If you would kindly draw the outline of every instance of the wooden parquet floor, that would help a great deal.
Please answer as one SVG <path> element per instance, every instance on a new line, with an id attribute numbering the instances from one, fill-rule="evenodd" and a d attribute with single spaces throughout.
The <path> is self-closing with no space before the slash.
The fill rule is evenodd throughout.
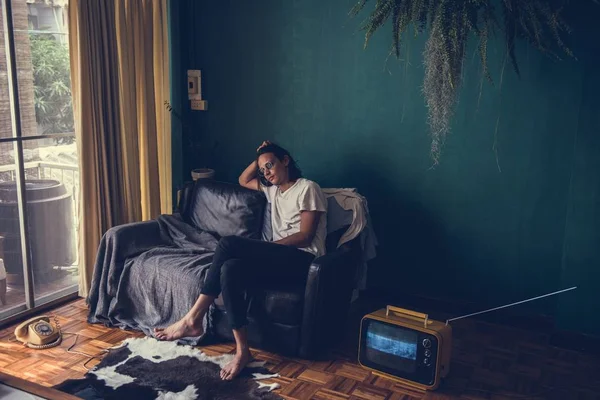
<path id="1" fill-rule="evenodd" d="M 449 377 L 437 391 L 425 393 L 408 389 L 393 381 L 375 376 L 358 365 L 355 359 L 357 332 L 351 332 L 325 361 L 290 359 L 255 349 L 253 353 L 257 359 L 268 361 L 266 367 L 282 376 L 273 380 L 282 386 L 275 392 L 285 399 L 338 400 L 402 400 L 437 399 L 600 399 L 600 357 L 589 354 L 550 346 L 547 334 L 506 327 L 475 320 L 464 320 L 454 327 L 454 354 Z M 76 338 L 67 334 L 61 346 L 42 351 L 25 348 L 13 339 L 13 326 L 0 331 L 0 371 L 47 386 L 52 386 L 70 378 L 80 378 L 87 372 L 84 363 L 89 359 L 85 355 L 66 352 Z M 57 316 L 65 332 L 77 332 L 79 336 L 74 351 L 90 354 L 96 354 L 119 343 L 127 337 L 142 337 L 140 333 L 128 332 L 85 323 L 87 310 L 83 300 L 76 300 L 49 313 Z M 231 351 L 234 345 L 226 343 L 201 348 L 207 353 L 213 355 Z M 89 369 L 100 361 L 94 360 L 87 364 Z"/>

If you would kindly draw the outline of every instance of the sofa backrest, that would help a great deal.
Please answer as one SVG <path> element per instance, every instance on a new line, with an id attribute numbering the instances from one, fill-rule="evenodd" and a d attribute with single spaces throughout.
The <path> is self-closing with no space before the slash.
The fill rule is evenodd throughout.
<path id="1" fill-rule="evenodd" d="M 195 181 L 192 187 L 188 187 L 182 196 L 179 210 L 186 221 L 199 229 L 215 234 L 219 237 L 232 235 L 255 239 L 261 239 L 265 207 L 267 203 L 265 195 L 261 192 L 248 189 L 234 184 L 202 179 Z"/>
<path id="2" fill-rule="evenodd" d="M 272 240 L 271 212 L 270 205 L 262 192 L 247 189 L 238 185 L 210 180 L 198 180 L 189 184 L 181 191 L 178 209 L 185 221 L 198 228 L 215 234 L 219 237 L 233 235 L 268 241 Z M 328 197 L 327 232 L 326 246 L 328 252 L 335 250 L 340 239 L 352 222 L 353 216 L 352 211 L 343 209 L 337 202 L 334 197 Z"/>

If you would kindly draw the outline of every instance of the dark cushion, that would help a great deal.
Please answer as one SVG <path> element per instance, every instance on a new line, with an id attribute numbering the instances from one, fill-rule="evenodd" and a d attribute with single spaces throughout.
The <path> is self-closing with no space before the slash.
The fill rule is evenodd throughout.
<path id="1" fill-rule="evenodd" d="M 267 202 L 265 195 L 261 192 L 247 189 L 237 185 L 209 180 L 199 180 L 195 182 L 194 192 L 186 216 L 191 224 L 200 229 L 217 235 L 219 238 L 232 235 L 255 239 L 261 239 L 265 206 Z"/>
<path id="2" fill-rule="evenodd" d="M 255 314 L 262 313 L 269 321 L 289 325 L 300 325 L 302 321 L 302 317 L 304 298 L 304 288 L 287 288 L 283 290 L 270 289 L 258 291 L 253 297 L 250 310 L 250 314 Z"/>
<path id="3" fill-rule="evenodd" d="M 349 226 L 345 226 L 333 232 L 329 233 L 326 237 L 326 253 L 330 253 L 335 251 L 337 249 L 339 241 L 349 228 Z"/>
<path id="4" fill-rule="evenodd" d="M 304 287 L 287 287 L 280 290 L 272 289 L 257 289 L 251 293 L 248 299 L 249 303 L 248 316 L 265 322 L 282 324 L 294 326 L 300 325 L 302 322 L 304 298 Z M 221 295 L 214 302 L 216 308 L 224 312 L 225 309 Z"/>
<path id="5" fill-rule="evenodd" d="M 300 340 L 301 326 L 296 324 L 292 325 L 281 324 L 272 322 L 268 323 L 258 321 L 251 316 L 248 317 L 249 323 L 247 327 L 247 333 L 249 344 L 253 347 L 259 348 L 279 354 L 292 357 L 297 355 Z M 211 307 L 209 314 L 210 326 L 211 332 L 219 338 L 223 338 L 227 340 L 234 340 L 233 334 L 227 318 L 227 314 L 225 310 L 220 308 Z"/>

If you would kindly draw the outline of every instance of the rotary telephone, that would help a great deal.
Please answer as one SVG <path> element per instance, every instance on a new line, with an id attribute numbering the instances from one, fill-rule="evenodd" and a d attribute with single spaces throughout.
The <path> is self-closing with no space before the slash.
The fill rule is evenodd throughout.
<path id="1" fill-rule="evenodd" d="M 21 341 L 25 346 L 36 349 L 44 349 L 56 346 L 60 344 L 62 340 L 62 334 L 58 320 L 54 317 L 54 323 L 50 322 L 50 317 L 46 316 L 39 316 L 30 319 L 17 326 L 14 333 L 17 340 Z"/>

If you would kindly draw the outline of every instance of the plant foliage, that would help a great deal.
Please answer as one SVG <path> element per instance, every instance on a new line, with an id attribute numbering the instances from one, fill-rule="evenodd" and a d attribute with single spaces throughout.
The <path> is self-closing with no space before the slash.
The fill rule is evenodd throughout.
<path id="1" fill-rule="evenodd" d="M 360 28 L 365 31 L 365 48 L 374 33 L 389 21 L 392 28 L 392 41 L 391 52 L 400 59 L 402 39 L 412 26 L 415 34 L 428 32 L 429 36 L 423 53 L 425 72 L 423 92 L 428 109 L 428 121 L 432 137 L 431 153 L 434 163 L 438 163 L 444 140 L 449 131 L 454 108 L 461 83 L 463 64 L 467 51 L 467 43 L 470 36 L 475 35 L 478 40 L 478 50 L 482 75 L 491 82 L 487 61 L 488 39 L 498 31 L 503 34 L 507 45 L 507 52 L 515 71 L 519 76 L 519 69 L 515 49 L 517 39 L 524 39 L 543 53 L 557 59 L 563 54 L 572 57 L 572 52 L 565 44 L 563 35 L 571 32 L 561 15 L 562 7 L 556 6 L 553 1 L 545 0 L 375 0 L 373 9 Z M 359 0 L 350 13 L 356 17 L 367 5 L 370 0 Z"/>
<path id="2" fill-rule="evenodd" d="M 34 89 L 34 104 L 37 124 L 44 127 L 44 134 L 55 133 L 70 133 L 74 131 L 74 124 L 70 75 L 69 52 L 67 44 L 59 41 L 51 34 L 30 34 L 31 54 L 33 67 Z"/>

